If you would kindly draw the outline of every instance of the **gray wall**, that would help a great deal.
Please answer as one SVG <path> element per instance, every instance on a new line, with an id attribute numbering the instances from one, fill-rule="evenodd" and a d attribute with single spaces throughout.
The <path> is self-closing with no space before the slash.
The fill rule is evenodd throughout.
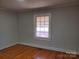
<path id="1" fill-rule="evenodd" d="M 18 31 L 17 27 L 17 23 L 18 25 L 17 20 L 16 13 L 10 11 L 0 10 L 0 49 L 2 49 L 11 45 L 15 44 L 18 38 L 18 32 L 17 29 Z"/>
<path id="2" fill-rule="evenodd" d="M 19 35 L 20 33 L 19 38 L 19 42 L 21 43 L 33 45 L 37 45 L 41 47 L 51 47 L 52 49 L 55 48 L 62 50 L 66 50 L 70 51 L 68 50 L 75 51 L 79 51 L 79 45 L 78 47 L 79 43 L 79 7 L 74 7 L 76 6 L 72 7 L 67 7 L 57 8 L 51 9 L 45 10 L 47 9 L 43 10 L 39 10 L 35 11 L 37 10 L 33 11 L 35 10 L 31 11 L 23 12 L 19 13 L 19 21 L 20 19 L 19 24 Z M 34 14 L 41 13 L 47 13 L 45 12 L 50 13 L 51 13 L 52 19 L 51 18 L 52 24 L 51 23 L 52 27 L 51 25 L 52 30 L 51 28 L 52 32 L 51 30 L 52 36 L 52 40 L 50 41 L 39 40 L 35 40 L 33 37 L 33 33 L 34 29 L 33 31 L 34 27 Z"/>

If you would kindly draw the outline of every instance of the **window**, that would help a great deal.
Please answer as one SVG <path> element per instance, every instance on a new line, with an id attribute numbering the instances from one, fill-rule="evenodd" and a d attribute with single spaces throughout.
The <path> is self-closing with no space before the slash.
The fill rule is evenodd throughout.
<path id="1" fill-rule="evenodd" d="M 49 39 L 49 32 L 50 30 L 49 29 L 50 25 L 49 27 L 50 19 L 50 15 L 48 14 L 44 14 L 46 15 L 36 15 L 35 18 L 35 37 L 42 40 L 44 39 L 47 40 Z"/>

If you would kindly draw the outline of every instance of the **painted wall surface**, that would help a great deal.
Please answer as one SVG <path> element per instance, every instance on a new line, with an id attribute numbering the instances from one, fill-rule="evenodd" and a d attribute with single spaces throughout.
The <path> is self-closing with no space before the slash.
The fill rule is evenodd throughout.
<path id="1" fill-rule="evenodd" d="M 8 11 L 4 11 L 0 10 L 0 49 L 2 49 L 11 45 L 15 44 L 18 38 L 18 37 L 17 34 L 18 36 L 17 25 L 17 18 L 15 13 L 13 12 Z"/>
<path id="2" fill-rule="evenodd" d="M 51 47 L 52 49 L 55 48 L 62 50 L 66 50 L 71 51 L 69 50 L 74 51 L 79 51 L 79 7 L 75 7 L 76 6 L 72 7 L 67 7 L 57 8 L 46 10 L 46 9 L 44 10 L 30 11 L 19 13 L 19 21 L 20 19 L 19 24 L 19 35 L 20 33 L 19 38 L 20 36 L 19 41 L 21 43 L 29 44 L 34 45 L 36 45 L 42 47 Z M 51 29 L 52 37 L 51 41 L 39 40 L 34 39 L 34 15 L 39 13 L 51 13 L 52 18 L 51 19 L 52 23 L 51 24 Z"/>

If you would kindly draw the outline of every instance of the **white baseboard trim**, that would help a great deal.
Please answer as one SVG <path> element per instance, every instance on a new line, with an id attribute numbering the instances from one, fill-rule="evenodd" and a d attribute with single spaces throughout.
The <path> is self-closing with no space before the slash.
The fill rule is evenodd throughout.
<path id="1" fill-rule="evenodd" d="M 22 44 L 34 47 L 46 49 L 51 50 L 59 51 L 71 54 L 75 54 L 79 55 L 79 52 L 78 51 L 70 50 L 61 49 L 59 48 L 49 47 L 37 45 L 33 43 L 27 43 L 18 42 L 10 44 L 9 44 L 1 48 L 0 49 L 1 50 L 8 47 L 18 44 Z"/>
<path id="2" fill-rule="evenodd" d="M 0 48 L 0 50 L 7 48 L 14 45 L 19 44 L 17 42 L 15 43 L 8 44 Z"/>
<path id="3" fill-rule="evenodd" d="M 58 48 L 50 47 L 42 46 L 31 43 L 23 43 L 19 42 L 19 44 L 22 44 L 35 47 L 40 48 L 42 48 L 52 50 L 59 51 L 71 54 L 79 54 L 77 51 L 71 50 L 67 50 Z"/>

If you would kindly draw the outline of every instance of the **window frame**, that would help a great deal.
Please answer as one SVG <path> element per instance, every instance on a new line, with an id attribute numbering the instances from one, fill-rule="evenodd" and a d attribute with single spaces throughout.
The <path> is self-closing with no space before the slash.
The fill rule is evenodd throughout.
<path id="1" fill-rule="evenodd" d="M 51 13 L 42 13 L 38 14 L 35 14 L 34 17 L 34 39 L 39 40 L 45 40 L 50 41 L 52 36 L 50 35 L 52 35 L 51 32 Z M 39 16 L 49 16 L 49 34 L 48 32 L 49 36 L 48 38 L 40 37 L 36 37 L 36 17 L 38 17 Z"/>

